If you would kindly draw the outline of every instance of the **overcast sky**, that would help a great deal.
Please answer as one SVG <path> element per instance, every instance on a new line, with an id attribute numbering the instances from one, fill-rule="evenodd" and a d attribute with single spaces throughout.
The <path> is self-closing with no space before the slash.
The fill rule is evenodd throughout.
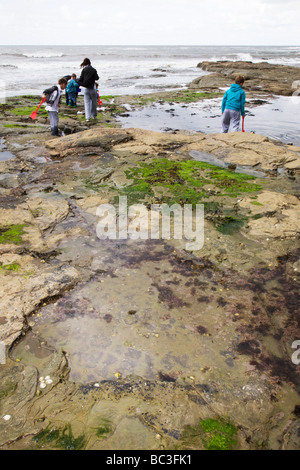
<path id="1" fill-rule="evenodd" d="M 0 0 L 0 45 L 157 45 L 300 45 L 300 0 L 125 0 Z"/>

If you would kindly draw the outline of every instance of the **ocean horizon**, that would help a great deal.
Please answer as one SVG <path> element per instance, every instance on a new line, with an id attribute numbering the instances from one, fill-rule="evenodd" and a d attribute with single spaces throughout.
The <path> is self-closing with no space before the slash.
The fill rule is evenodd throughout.
<path id="1" fill-rule="evenodd" d="M 267 62 L 274 64 L 300 67 L 300 46 L 190 46 L 184 45 L 168 46 L 132 45 L 114 46 L 105 45 L 94 46 L 60 45 L 56 46 L 42 45 L 22 46 L 18 44 L 8 46 L 0 46 L 0 81 L 4 83 L 7 97 L 28 94 L 40 95 L 43 90 L 54 83 L 63 76 L 73 73 L 80 74 L 80 64 L 85 57 L 89 57 L 93 65 L 98 71 L 100 88 L 103 95 L 143 94 L 159 91 L 166 91 L 186 88 L 192 80 L 206 73 L 196 66 L 203 61 L 216 61 L 223 60 L 236 61 Z"/>

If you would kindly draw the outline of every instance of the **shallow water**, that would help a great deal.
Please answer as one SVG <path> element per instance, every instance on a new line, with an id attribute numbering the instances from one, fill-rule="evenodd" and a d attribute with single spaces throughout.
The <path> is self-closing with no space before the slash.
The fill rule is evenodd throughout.
<path id="1" fill-rule="evenodd" d="M 1 151 L 0 154 L 0 161 L 6 161 L 11 159 L 15 159 L 16 158 L 11 152 L 4 150 L 6 151 Z"/>
<path id="2" fill-rule="evenodd" d="M 70 379 L 81 383 L 85 383 L 135 374 L 152 380 L 160 373 L 170 375 L 174 380 L 179 376 L 199 376 L 201 368 L 216 362 L 214 358 L 215 354 L 211 349 L 209 336 L 201 337 L 195 329 L 198 324 L 208 320 L 212 306 L 199 306 L 187 291 L 183 296 L 179 295 L 188 289 L 183 287 L 186 281 L 180 274 L 174 274 L 163 244 L 140 245 L 138 250 L 124 243 L 104 253 L 96 255 L 94 264 L 100 263 L 99 269 L 103 271 L 112 269 L 109 274 L 103 273 L 87 283 L 79 286 L 62 299 L 41 309 L 39 317 L 35 317 L 33 330 L 58 350 L 62 348 L 67 352 L 71 371 Z M 208 354 L 207 361 L 203 362 L 204 354 Z M 149 248 L 151 252 L 149 261 Z"/>
<path id="3" fill-rule="evenodd" d="M 218 158 L 212 154 L 207 153 L 202 151 L 192 150 L 188 153 L 193 159 L 197 161 L 204 162 L 220 167 L 228 169 L 229 164 Z M 265 174 L 262 172 L 253 169 L 249 167 L 236 165 L 235 169 L 234 167 L 234 172 L 243 173 L 258 177 L 264 178 Z"/>
<path id="4" fill-rule="evenodd" d="M 243 337 L 236 328 L 229 329 L 227 324 L 237 313 L 237 304 L 244 304 L 238 309 L 239 315 L 247 315 L 247 303 L 253 296 L 252 288 L 245 287 L 245 292 L 237 284 L 243 282 L 240 275 L 227 279 L 207 261 L 198 271 L 178 258 L 173 248 L 160 241 L 134 242 L 105 242 L 87 237 L 81 239 L 62 243 L 60 261 L 75 260 L 84 266 L 88 258 L 95 275 L 91 280 L 80 284 L 61 298 L 41 307 L 29 321 L 32 331 L 13 349 L 12 358 L 37 366 L 42 376 L 45 359 L 49 353 L 47 345 L 66 352 L 71 370 L 70 380 L 85 384 L 135 375 L 151 380 L 159 378 L 165 381 L 183 381 L 192 379 L 201 383 L 204 373 L 206 379 L 231 374 L 238 377 L 246 371 L 245 359 L 238 357 L 234 349 Z M 273 340 L 272 353 L 281 356 L 280 342 Z M 271 289 L 278 285 L 272 281 Z M 44 349 L 39 345 L 45 341 Z"/>
<path id="5" fill-rule="evenodd" d="M 136 127 L 156 131 L 186 130 L 195 132 L 214 133 L 222 132 L 221 125 L 221 107 L 222 97 L 217 99 L 205 100 L 187 105 L 172 103 L 157 104 L 130 111 L 128 117 L 118 117 L 121 123 L 123 128 L 132 128 Z M 300 113 L 300 97 L 278 97 L 272 100 L 268 99 L 266 103 L 259 106 L 246 108 L 245 128 L 246 132 L 255 132 L 286 143 L 292 143 L 295 145 L 300 145 L 300 135 L 299 131 Z"/>
<path id="6" fill-rule="evenodd" d="M 4 138 L 0 138 L 0 161 L 5 161 L 16 158 L 12 153 L 6 150 L 5 140 Z"/>

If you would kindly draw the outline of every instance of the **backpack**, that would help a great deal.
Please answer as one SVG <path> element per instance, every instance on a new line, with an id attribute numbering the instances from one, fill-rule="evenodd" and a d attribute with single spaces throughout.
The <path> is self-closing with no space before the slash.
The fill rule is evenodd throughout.
<path id="1" fill-rule="evenodd" d="M 52 106 L 54 102 L 57 97 L 57 96 L 51 99 L 52 94 L 56 91 L 58 92 L 58 87 L 56 86 L 54 86 L 44 91 L 44 93 L 46 97 L 46 103 L 51 106 Z"/>

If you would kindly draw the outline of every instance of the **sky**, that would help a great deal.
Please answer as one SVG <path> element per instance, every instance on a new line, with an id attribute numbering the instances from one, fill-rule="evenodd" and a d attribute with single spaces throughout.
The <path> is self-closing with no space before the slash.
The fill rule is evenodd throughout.
<path id="1" fill-rule="evenodd" d="M 139 0 L 0 0 L 0 45 L 7 45 L 300 45 L 300 0 Z"/>

